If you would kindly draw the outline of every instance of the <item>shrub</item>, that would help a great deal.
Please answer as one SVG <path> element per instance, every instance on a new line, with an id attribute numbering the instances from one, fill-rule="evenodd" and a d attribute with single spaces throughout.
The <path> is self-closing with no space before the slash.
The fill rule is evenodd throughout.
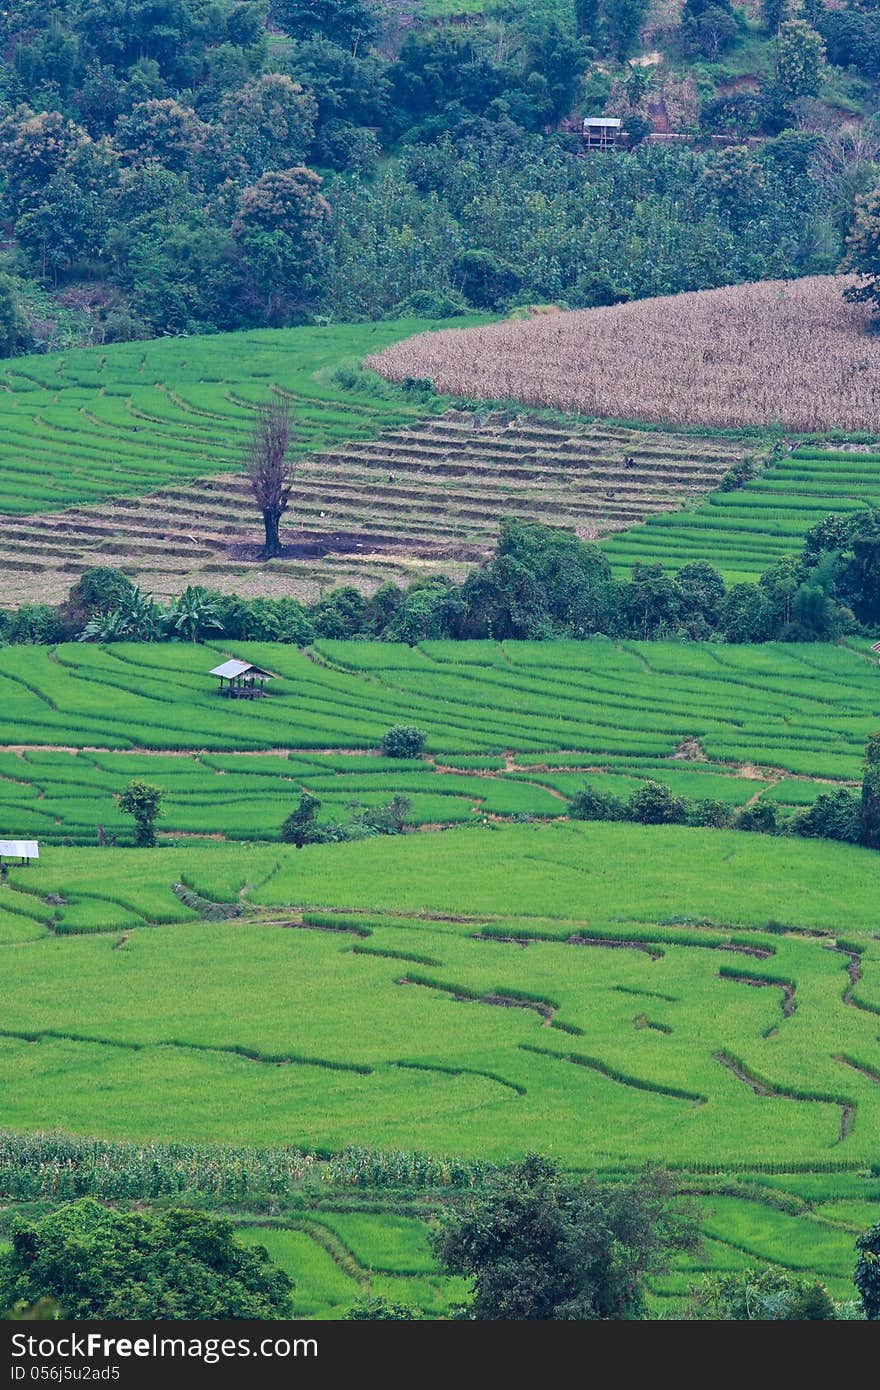
<path id="1" fill-rule="evenodd" d="M 136 823 L 135 844 L 140 847 L 150 847 L 156 845 L 155 821 L 161 813 L 161 804 L 164 797 L 164 791 L 154 784 L 138 780 L 132 780 L 116 798 L 121 811 L 133 817 Z"/>
<path id="2" fill-rule="evenodd" d="M 856 1240 L 858 1258 L 854 1275 L 854 1281 L 863 1303 L 866 1317 L 870 1320 L 880 1320 L 880 1224 L 875 1224 Z"/>
<path id="3" fill-rule="evenodd" d="M 880 849 L 880 733 L 876 733 L 870 737 L 866 746 L 866 751 L 860 811 L 860 843 L 870 848 Z"/>
<path id="4" fill-rule="evenodd" d="M 381 752 L 386 756 L 394 758 L 406 759 L 415 758 L 424 752 L 426 747 L 426 735 L 419 729 L 412 726 L 398 725 L 389 729 L 384 736 L 381 743 Z"/>
<path id="5" fill-rule="evenodd" d="M 777 811 L 772 802 L 758 801 L 752 805 L 742 808 L 737 815 L 735 824 L 737 829 L 753 832 L 771 834 L 776 833 L 778 826 Z"/>
<path id="6" fill-rule="evenodd" d="M 697 826 L 715 828 L 728 828 L 732 823 L 733 817 L 730 807 L 724 802 L 712 799 L 698 800 L 692 804 L 689 818 L 692 825 Z"/>
<path id="7" fill-rule="evenodd" d="M 718 489 L 723 492 L 728 492 L 741 489 L 745 484 L 756 476 L 756 468 L 752 458 L 746 457 L 733 464 L 722 477 Z"/>
<path id="8" fill-rule="evenodd" d="M 570 803 L 568 814 L 571 819 L 587 821 L 621 821 L 627 818 L 623 800 L 612 794 L 587 785 L 578 791 Z"/>
<path id="9" fill-rule="evenodd" d="M 281 838 L 283 842 L 293 844 L 299 849 L 308 844 L 339 842 L 351 838 L 346 828 L 337 822 L 319 823 L 317 818 L 321 805 L 320 800 L 309 792 L 303 792 L 298 806 L 285 820 L 281 828 Z"/>
<path id="10" fill-rule="evenodd" d="M 845 788 L 820 795 L 813 804 L 796 822 L 797 833 L 804 836 L 822 837 L 849 843 L 858 843 L 860 836 L 860 802 L 857 796 Z"/>
<path id="11" fill-rule="evenodd" d="M 649 780 L 636 790 L 629 799 L 625 808 L 626 818 L 644 824 L 682 824 L 687 823 L 689 808 L 687 800 L 674 794 L 668 786 L 657 781 Z"/>
<path id="12" fill-rule="evenodd" d="M 696 1293 L 691 1309 L 691 1316 L 724 1320 L 833 1320 L 836 1316 L 835 1307 L 825 1286 L 813 1278 L 796 1276 L 786 1271 L 767 1267 L 761 1270 L 751 1269 L 710 1277 Z"/>
<path id="13" fill-rule="evenodd" d="M 261 1319 L 290 1317 L 290 1277 L 270 1263 L 268 1252 L 261 1246 L 249 1249 L 235 1241 L 232 1225 L 196 1211 L 116 1212 L 88 1198 L 68 1204 L 32 1224 L 18 1219 L 12 1233 L 12 1249 L 0 1258 L 0 1308 L 27 1307 L 51 1292 L 69 1319 Z"/>
<path id="14" fill-rule="evenodd" d="M 354 821 L 355 827 L 362 827 L 366 835 L 379 834 L 398 835 L 404 833 L 408 816 L 411 810 L 411 801 L 406 796 L 396 795 L 387 803 L 376 807 L 366 808 Z"/>

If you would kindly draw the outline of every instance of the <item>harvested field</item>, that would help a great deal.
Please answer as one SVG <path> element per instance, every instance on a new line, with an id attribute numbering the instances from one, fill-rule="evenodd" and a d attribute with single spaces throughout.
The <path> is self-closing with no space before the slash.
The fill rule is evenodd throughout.
<path id="1" fill-rule="evenodd" d="M 352 439 L 302 458 L 298 464 L 294 507 L 283 533 L 291 552 L 267 565 L 256 563 L 262 541 L 259 516 L 245 476 L 233 473 L 180 481 L 144 497 L 130 496 L 53 513 L 3 516 L 0 549 L 0 603 L 61 599 L 80 572 L 100 563 L 123 568 L 146 588 L 161 596 L 178 593 L 189 583 L 249 595 L 293 594 L 310 601 L 333 584 L 354 583 L 368 592 L 389 579 L 404 583 L 432 569 L 459 578 L 466 567 L 490 553 L 501 516 L 515 515 L 577 530 L 586 537 L 618 531 L 650 516 L 677 511 L 685 501 L 711 493 L 723 473 L 749 450 L 743 440 L 692 438 L 671 433 L 495 414 L 486 417 L 453 412 L 385 430 L 376 439 Z"/>
<path id="2" fill-rule="evenodd" d="M 844 277 L 811 277 L 789 282 L 777 281 L 717 289 L 463 330 L 449 329 L 398 342 L 367 361 L 389 379 L 430 378 L 438 390 L 489 400 L 512 400 L 591 416 L 730 428 L 778 424 L 798 432 L 818 430 L 880 431 L 880 338 L 869 336 L 870 309 L 843 302 Z"/>

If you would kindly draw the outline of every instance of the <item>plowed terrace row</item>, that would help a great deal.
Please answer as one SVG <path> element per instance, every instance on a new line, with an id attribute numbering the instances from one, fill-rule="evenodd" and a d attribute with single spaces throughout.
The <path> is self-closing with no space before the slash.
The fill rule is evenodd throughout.
<path id="1" fill-rule="evenodd" d="M 283 533 L 290 553 L 268 567 L 258 562 L 261 533 L 259 516 L 244 475 L 227 474 L 176 483 L 146 496 L 40 515 L 3 517 L 0 551 L 0 597 L 6 603 L 61 599 L 78 574 L 99 563 L 121 567 L 158 595 L 177 593 L 190 582 L 245 594 L 291 594 L 310 600 L 332 584 L 353 583 L 369 591 L 388 578 L 404 582 L 429 569 L 456 576 L 490 551 L 501 516 L 512 515 L 575 529 L 586 538 L 622 529 L 650 515 L 677 510 L 686 500 L 706 494 L 748 447 L 735 439 L 688 437 L 671 433 L 495 414 L 477 417 L 455 412 L 310 455 L 297 463 L 294 501 Z"/>

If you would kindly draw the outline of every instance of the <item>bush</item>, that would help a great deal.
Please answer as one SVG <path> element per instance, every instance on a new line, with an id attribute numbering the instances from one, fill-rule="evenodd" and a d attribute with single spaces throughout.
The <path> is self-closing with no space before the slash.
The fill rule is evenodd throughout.
<path id="1" fill-rule="evenodd" d="M 411 810 L 411 801 L 405 796 L 395 795 L 389 803 L 366 809 L 353 819 L 354 828 L 362 828 L 366 835 L 398 835 L 404 833 L 408 816 Z"/>
<path id="2" fill-rule="evenodd" d="M 690 823 L 695 826 L 714 828 L 728 828 L 732 823 L 733 817 L 730 807 L 725 803 L 717 800 L 705 799 L 693 803 L 690 812 Z"/>
<path id="3" fill-rule="evenodd" d="M 778 826 L 778 821 L 776 808 L 772 802 L 759 801 L 752 805 L 742 808 L 737 815 L 735 823 L 737 829 L 753 832 L 771 834 L 776 833 Z"/>
<path id="4" fill-rule="evenodd" d="M 48 645 L 63 640 L 64 633 L 56 609 L 44 604 L 25 604 L 10 614 L 5 636 L 9 643 Z"/>
<path id="5" fill-rule="evenodd" d="M 345 827 L 337 822 L 319 823 L 317 818 L 321 805 L 320 800 L 309 792 L 303 792 L 298 806 L 284 821 L 281 828 L 281 840 L 300 848 L 307 844 L 338 842 L 351 838 Z"/>
<path id="6" fill-rule="evenodd" d="M 570 803 L 568 814 L 571 819 L 587 821 L 621 821 L 627 818 L 623 801 L 616 796 L 587 785 L 576 794 Z"/>
<path id="7" fill-rule="evenodd" d="M 860 838 L 860 798 L 844 787 L 833 792 L 820 795 L 812 806 L 796 822 L 797 833 L 804 836 L 827 838 L 853 844 L 858 843 Z"/>
<path id="8" fill-rule="evenodd" d="M 834 1320 L 837 1312 L 825 1286 L 813 1278 L 796 1276 L 786 1271 L 767 1267 L 761 1270 L 751 1269 L 709 1277 L 697 1291 L 690 1312 L 692 1317 L 719 1320 Z"/>
<path id="9" fill-rule="evenodd" d="M 657 781 L 649 780 L 636 790 L 626 804 L 625 810 L 627 819 L 644 824 L 654 825 L 661 824 L 684 824 L 688 821 L 689 807 L 686 798 L 676 796 L 668 786 Z"/>
<path id="10" fill-rule="evenodd" d="M 381 752 L 386 756 L 394 758 L 408 759 L 417 757 L 425 751 L 426 745 L 426 735 L 419 729 L 412 726 L 397 725 L 386 731 L 381 743 Z"/>
<path id="11" fill-rule="evenodd" d="M 854 1282 L 861 1297 L 867 1319 L 872 1320 L 880 1320 L 880 1224 L 875 1224 L 856 1240 L 856 1246 L 858 1257 L 854 1275 Z"/>
<path id="12" fill-rule="evenodd" d="M 728 492 L 741 489 L 748 482 L 756 476 L 756 468 L 752 458 L 746 457 L 733 464 L 722 477 L 719 484 L 719 491 Z"/>

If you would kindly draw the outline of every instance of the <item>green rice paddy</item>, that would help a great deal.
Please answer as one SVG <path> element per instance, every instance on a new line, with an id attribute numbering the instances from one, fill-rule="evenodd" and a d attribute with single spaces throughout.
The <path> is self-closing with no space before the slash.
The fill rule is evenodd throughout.
<path id="1" fill-rule="evenodd" d="M 880 863 L 872 853 L 839 845 L 714 831 L 570 823 L 458 830 L 298 851 L 279 845 L 209 843 L 149 851 L 45 846 L 39 865 L 12 869 L 0 889 L 0 960 L 6 963 L 0 1021 L 0 1076 L 4 1125 L 23 1132 L 55 1129 L 113 1139 L 294 1146 L 324 1153 L 357 1144 L 376 1149 L 413 1149 L 500 1161 L 539 1147 L 571 1169 L 630 1170 L 649 1160 L 671 1165 L 699 1198 L 706 1245 L 656 1282 L 652 1297 L 657 1312 L 676 1309 L 703 1272 L 771 1262 L 819 1273 L 837 1297 L 848 1296 L 853 1240 L 878 1210 L 876 1135 L 880 1121 L 880 947 L 875 936 Z M 389 1208 L 358 1213 L 324 1207 L 276 1226 L 247 1228 L 296 1278 L 299 1316 L 334 1317 L 360 1293 L 378 1293 L 440 1316 L 464 1291 L 434 1271 L 423 1224 Z"/>
<path id="2" fill-rule="evenodd" d="M 721 571 L 728 583 L 755 581 L 769 566 L 785 556 L 800 553 L 807 530 L 833 512 L 848 514 L 880 503 L 880 455 L 876 448 L 843 450 L 802 445 L 738 491 L 712 493 L 705 501 L 690 505 L 682 511 L 659 514 L 601 543 L 616 573 L 625 574 L 634 563 L 661 563 L 671 573 L 694 561 L 708 561 Z"/>
<path id="3" fill-rule="evenodd" d="M 431 324 L 408 320 L 391 323 L 315 327 L 157 340 L 17 358 L 4 364 L 0 376 L 0 512 L 28 514 L 99 502 L 110 497 L 146 494 L 162 486 L 208 474 L 239 469 L 251 427 L 253 409 L 277 388 L 291 401 L 295 418 L 293 454 L 304 454 L 343 440 L 364 439 L 425 414 L 425 408 L 392 389 L 370 392 L 357 384 L 340 387 L 334 375 L 339 368 L 355 368 L 364 356 Z"/>
<path id="4" fill-rule="evenodd" d="M 336 790 L 358 790 L 357 765 L 345 756 L 336 767 L 313 760 L 314 753 L 374 752 L 387 728 L 397 723 L 418 724 L 447 777 L 499 770 L 490 761 L 513 754 L 526 780 L 554 786 L 531 770 L 553 769 L 560 774 L 598 766 L 624 775 L 668 764 L 684 740 L 698 740 L 707 762 L 671 765 L 669 772 L 707 776 L 731 771 L 731 765 L 754 764 L 809 778 L 858 779 L 866 737 L 876 728 L 880 672 L 869 648 L 766 643 L 763 647 L 637 642 L 503 643 L 422 642 L 417 648 L 385 643 L 319 642 L 309 653 L 279 644 L 235 643 L 235 654 L 275 670 L 278 678 L 263 701 L 218 700 L 210 670 L 229 649 L 195 644 L 89 646 L 71 643 L 54 649 L 10 647 L 0 651 L 0 740 L 8 748 L 151 749 L 208 753 L 293 750 L 303 766 L 348 774 L 350 781 Z M 56 753 L 45 759 L 27 757 L 40 774 L 17 779 L 24 768 L 5 757 L 0 773 L 13 779 L 48 783 L 68 764 Z M 100 787 L 103 772 L 134 774 L 143 764 L 99 758 L 89 771 L 85 760 L 83 788 Z M 490 760 L 482 767 L 452 766 L 462 758 Z M 365 780 L 389 770 L 364 762 Z M 244 763 L 225 763 L 220 770 L 238 777 Z M 266 771 L 266 760 L 252 763 L 252 775 Z M 178 764 L 156 766 L 170 778 Z M 439 795 L 453 786 L 433 783 Z"/>

